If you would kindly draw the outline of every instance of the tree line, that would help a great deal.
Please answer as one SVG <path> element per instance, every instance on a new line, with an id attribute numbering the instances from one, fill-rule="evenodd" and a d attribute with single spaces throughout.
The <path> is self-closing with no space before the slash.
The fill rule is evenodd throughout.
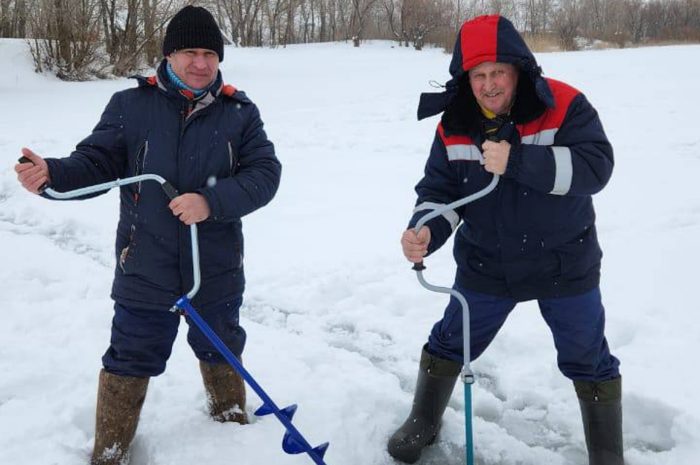
<path id="1" fill-rule="evenodd" d="M 509 18 L 530 42 L 543 38 L 555 42 L 564 50 L 574 50 L 594 41 L 602 41 L 622 47 L 631 45 L 669 41 L 700 41 L 700 0 L 343 0 L 0 0 L 0 38 L 23 38 L 29 41 L 37 71 L 51 70 L 64 79 L 82 79 L 112 75 L 123 76 L 141 68 L 154 65 L 160 60 L 160 47 L 167 23 L 174 13 L 187 4 L 205 6 L 214 14 L 228 43 L 243 47 L 280 46 L 299 43 L 339 41 L 350 41 L 356 46 L 369 39 L 390 39 L 400 45 L 420 50 L 427 44 L 438 45 L 450 50 L 460 24 L 466 19 L 481 14 L 499 13 Z"/>

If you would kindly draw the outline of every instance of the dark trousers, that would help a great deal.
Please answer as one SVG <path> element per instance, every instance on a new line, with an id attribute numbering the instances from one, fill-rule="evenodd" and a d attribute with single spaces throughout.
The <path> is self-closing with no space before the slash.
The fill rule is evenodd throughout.
<path id="1" fill-rule="evenodd" d="M 110 346 L 102 358 L 104 368 L 111 373 L 124 376 L 143 377 L 157 376 L 165 370 L 166 362 L 171 355 L 172 347 L 176 337 L 181 316 L 165 310 L 142 309 L 124 306 L 116 303 L 112 325 Z M 239 311 L 242 301 L 242 296 L 226 303 L 195 309 L 235 355 L 240 358 L 246 341 L 246 332 L 239 324 Z M 188 342 L 198 359 L 213 363 L 224 363 L 225 359 L 190 319 L 185 318 L 189 327 L 187 337 Z"/>
<path id="2" fill-rule="evenodd" d="M 544 299 L 538 300 L 541 313 L 551 330 L 558 356 L 557 360 L 560 371 L 567 377 L 573 380 L 598 381 L 608 380 L 619 376 L 619 360 L 610 353 L 604 334 L 605 316 L 599 287 L 583 294 L 570 297 Z M 469 304 L 471 333 L 471 359 L 474 360 L 480 356 L 496 335 L 517 302 L 508 298 L 477 293 L 455 285 L 455 289 L 462 293 Z M 429 337 L 428 351 L 439 357 L 463 363 L 463 330 L 461 305 L 456 299 L 451 298 L 442 319 L 435 324 Z"/>

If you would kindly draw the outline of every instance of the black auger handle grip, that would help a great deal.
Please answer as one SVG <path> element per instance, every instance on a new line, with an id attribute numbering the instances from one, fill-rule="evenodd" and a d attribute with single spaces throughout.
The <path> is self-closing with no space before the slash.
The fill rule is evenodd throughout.
<path id="1" fill-rule="evenodd" d="M 421 262 L 414 263 L 412 269 L 412 270 L 417 271 L 422 271 L 426 269 L 425 265 L 424 265 L 423 261 L 419 261 Z"/>
<path id="2" fill-rule="evenodd" d="M 163 190 L 170 200 L 172 200 L 179 196 L 179 192 L 170 183 L 166 181 L 165 183 L 161 184 L 161 186 Z"/>

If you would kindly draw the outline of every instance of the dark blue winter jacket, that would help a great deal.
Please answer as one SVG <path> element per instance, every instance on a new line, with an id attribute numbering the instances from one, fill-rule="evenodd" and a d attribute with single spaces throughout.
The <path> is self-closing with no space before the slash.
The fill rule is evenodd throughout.
<path id="1" fill-rule="evenodd" d="M 500 128 L 497 139 L 509 141 L 511 148 L 507 169 L 495 191 L 483 198 L 427 222 L 432 234 L 429 253 L 441 247 L 462 220 L 455 237 L 454 254 L 458 267 L 456 281 L 465 288 L 488 294 L 506 296 L 521 300 L 577 295 L 599 285 L 601 253 L 596 234 L 594 210 L 591 197 L 606 185 L 613 170 L 613 152 L 594 108 L 578 90 L 561 82 L 543 78 L 534 57 L 510 22 L 495 15 L 480 17 L 464 24 L 457 42 L 450 69 L 453 77 L 443 94 L 423 94 L 418 117 L 424 117 L 444 110 L 425 170 L 425 176 L 416 187 L 418 198 L 410 228 L 433 207 L 450 203 L 482 189 L 488 185 L 493 175 L 483 169 L 481 146 L 485 139 L 481 123 L 483 117 L 469 85 L 467 73 L 470 68 L 487 61 L 512 63 L 519 68 L 520 76 L 510 120 Z"/>
<path id="2" fill-rule="evenodd" d="M 181 193 L 199 192 L 207 199 L 211 212 L 210 218 L 198 225 L 202 285 L 193 305 L 213 304 L 240 296 L 244 290 L 242 217 L 268 203 L 273 197 L 279 184 L 281 165 L 275 156 L 273 144 L 267 139 L 257 107 L 243 93 L 222 83 L 221 74 L 203 97 L 193 101 L 187 91 L 179 92 L 167 79 L 163 61 L 156 76 L 138 79 L 139 86 L 113 95 L 91 135 L 78 144 L 69 158 L 47 159 L 53 189 L 63 191 L 146 173 L 158 174 L 167 180 Z M 169 200 L 157 182 L 148 181 L 122 187 L 115 248 L 116 264 L 111 298 L 124 305 L 145 308 L 167 308 L 192 287 L 193 279 L 189 229 L 168 208 Z"/>

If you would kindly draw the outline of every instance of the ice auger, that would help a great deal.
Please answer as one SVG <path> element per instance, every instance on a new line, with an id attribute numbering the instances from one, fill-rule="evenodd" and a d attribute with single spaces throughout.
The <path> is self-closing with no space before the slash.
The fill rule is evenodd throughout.
<path id="1" fill-rule="evenodd" d="M 436 286 L 429 283 L 423 278 L 423 272 L 426 268 L 422 261 L 414 264 L 413 269 L 417 272 L 417 277 L 422 286 L 431 291 L 441 293 L 449 294 L 459 301 L 462 308 L 463 328 L 463 347 L 464 363 L 461 376 L 464 386 L 465 420 L 466 442 L 466 465 L 473 465 L 474 461 L 473 450 L 472 403 L 471 386 L 474 382 L 474 376 L 470 366 L 471 357 L 470 346 L 470 322 L 469 305 L 461 293 L 452 288 Z M 430 220 L 439 216 L 448 211 L 453 210 L 485 196 L 495 189 L 500 179 L 499 175 L 494 175 L 490 184 L 480 191 L 446 205 L 436 208 L 419 219 L 414 228 L 416 233 Z"/>
<path id="2" fill-rule="evenodd" d="M 282 442 L 282 449 L 289 454 L 307 453 L 316 465 L 326 465 L 323 458 L 328 447 L 328 442 L 313 448 L 291 422 L 298 406 L 293 404 L 282 409 L 278 407 L 218 336 L 202 318 L 190 302 L 198 292 L 201 281 L 197 227 L 194 223 L 190 228 L 192 261 L 193 265 L 193 287 L 188 293 L 177 300 L 171 311 L 188 316 L 217 349 L 227 361 L 241 376 L 263 401 L 263 405 L 256 410 L 255 415 L 260 416 L 274 414 L 286 429 Z M 42 185 L 42 192 L 53 198 L 65 200 L 109 190 L 115 187 L 146 181 L 155 181 L 159 183 L 164 192 L 171 200 L 179 195 L 176 189 L 167 181 L 159 175 L 149 174 L 120 179 L 61 193 Z M 31 162 L 27 157 L 21 157 L 18 162 L 23 163 Z"/>

